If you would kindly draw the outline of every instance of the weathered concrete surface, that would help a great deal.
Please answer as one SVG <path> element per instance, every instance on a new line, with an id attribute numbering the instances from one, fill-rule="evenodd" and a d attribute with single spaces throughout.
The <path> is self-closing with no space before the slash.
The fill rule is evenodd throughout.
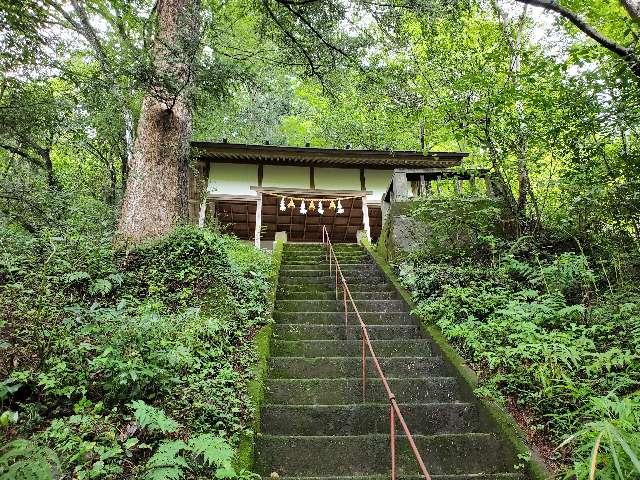
<path id="1" fill-rule="evenodd" d="M 256 438 L 256 471 L 265 478 L 276 472 L 281 480 L 381 480 L 389 475 L 388 399 L 368 353 L 366 361 L 367 381 L 363 403 L 361 382 L 362 344 L 354 312 L 349 312 L 349 325 L 345 326 L 342 302 L 335 299 L 334 277 L 330 274 L 322 245 L 287 245 L 285 249 L 274 314 L 275 323 L 261 425 L 262 431 Z M 453 367 L 437 355 L 432 339 L 424 337 L 393 284 L 380 274 L 372 259 L 357 245 L 339 245 L 336 249 L 345 266 L 345 276 L 363 319 L 368 325 L 374 348 L 417 444 L 433 480 L 523 480 L 514 466 L 518 462 L 509 444 L 496 435 L 488 417 L 479 409 L 472 394 L 461 390 L 459 378 L 453 375 Z M 415 458 L 408 449 L 406 441 L 401 435 L 398 439 L 398 479 L 418 480 Z M 415 240 L 425 232 L 415 232 Z"/>
<path id="2" fill-rule="evenodd" d="M 431 230 L 429 226 L 406 215 L 397 215 L 390 221 L 389 238 L 389 246 L 393 252 L 394 256 L 401 253 L 405 254 L 409 254 L 419 250 L 427 237 L 431 235 Z"/>
<path id="3" fill-rule="evenodd" d="M 362 363 L 360 356 L 348 357 L 273 357 L 270 363 L 269 378 L 355 378 L 361 375 Z M 450 367 L 444 363 L 441 357 L 407 357 L 385 358 L 380 360 L 381 365 L 386 374 L 396 378 L 434 376 L 448 376 L 452 373 Z M 369 357 L 366 363 L 366 369 L 372 373 L 373 363 Z"/>
<path id="4" fill-rule="evenodd" d="M 262 418 L 264 430 L 276 435 L 364 435 L 374 433 L 388 434 L 389 429 L 389 412 L 387 404 L 367 404 L 357 403 L 345 405 L 267 405 L 263 411 Z M 405 419 L 412 427 L 412 433 L 419 434 L 463 433 L 467 431 L 480 428 L 479 414 L 476 406 L 470 403 L 431 403 L 402 404 L 401 408 Z"/>
<path id="5" fill-rule="evenodd" d="M 298 340 L 331 339 L 329 340 L 359 340 L 361 337 L 361 327 L 354 324 L 358 322 L 352 314 L 349 326 L 341 325 L 320 325 L 298 324 L 279 324 L 275 326 L 274 335 L 276 339 L 293 341 Z M 391 340 L 399 338 L 414 338 L 418 336 L 420 328 L 416 325 L 368 325 L 368 331 L 371 339 L 380 340 Z"/>
<path id="6" fill-rule="evenodd" d="M 385 473 L 389 470 L 389 436 L 380 434 L 356 436 L 276 436 L 264 435 L 258 439 L 257 464 L 265 472 L 269 470 L 278 472 L 284 475 L 349 475 Z M 466 433 L 462 434 L 431 435 L 429 436 L 415 435 L 415 441 L 431 473 L 436 474 L 456 474 L 512 472 L 517 459 L 494 434 L 483 433 Z M 398 472 L 402 474 L 418 474 L 416 462 L 404 438 L 398 438 L 397 450 L 398 460 Z"/>
<path id="7" fill-rule="evenodd" d="M 280 340 L 274 340 L 272 347 L 272 355 L 277 356 L 329 357 L 344 356 L 357 356 L 362 353 L 361 340 L 298 340 L 294 341 Z M 380 357 L 393 357 L 430 356 L 432 352 L 431 343 L 428 339 L 413 339 L 403 340 L 372 340 L 373 348 Z"/>
<path id="8" fill-rule="evenodd" d="M 271 379 L 267 381 L 267 391 L 266 398 L 268 404 L 307 405 L 344 405 L 363 401 L 361 382 L 360 378 L 317 379 Z M 403 378 L 389 379 L 389 383 L 396 396 L 406 402 L 424 403 L 453 401 L 458 397 L 457 385 L 455 377 L 425 377 L 423 378 Z M 369 378 L 366 383 L 365 398 L 367 403 L 378 403 L 387 404 L 387 398 L 381 380 L 374 378 Z"/>

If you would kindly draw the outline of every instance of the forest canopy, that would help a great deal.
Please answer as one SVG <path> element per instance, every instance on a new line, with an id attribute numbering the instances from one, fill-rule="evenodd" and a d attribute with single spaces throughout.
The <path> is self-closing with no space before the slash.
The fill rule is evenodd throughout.
<path id="1" fill-rule="evenodd" d="M 136 170 L 129 190 L 142 198 L 140 207 L 159 227 L 161 215 L 171 219 L 161 232 L 184 219 L 184 187 L 190 139 L 254 143 L 388 149 L 420 149 L 419 130 L 424 127 L 427 149 L 457 149 L 471 152 L 470 164 L 489 166 L 502 178 L 503 194 L 515 213 L 529 226 L 551 219 L 577 231 L 611 229 L 635 231 L 635 129 L 638 109 L 634 49 L 637 26 L 631 2 L 587 2 L 434 1 L 382 4 L 364 2 L 193 2 L 191 16 L 167 27 L 153 2 L 61 2 L 51 1 L 3 2 L 0 150 L 5 171 L 0 207 L 6 217 L 35 232 L 51 224 L 51 208 L 67 208 L 78 194 L 108 205 L 113 219 L 120 217 L 120 233 L 125 237 L 154 235 L 139 230 L 144 222 L 125 199 L 130 169 Z M 161 166 L 177 173 L 167 176 L 155 171 L 152 176 L 174 200 L 165 212 L 157 212 L 139 178 L 152 157 L 162 153 L 144 139 L 154 136 L 144 112 L 159 104 L 175 114 L 172 146 L 181 162 Z M 160 38 L 163 28 L 190 31 L 171 48 Z M 124 221 L 136 217 L 137 228 Z"/>

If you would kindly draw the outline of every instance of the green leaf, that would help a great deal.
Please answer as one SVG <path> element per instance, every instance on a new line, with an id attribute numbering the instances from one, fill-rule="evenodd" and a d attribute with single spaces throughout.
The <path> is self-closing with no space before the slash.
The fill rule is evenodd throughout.
<path id="1" fill-rule="evenodd" d="M 189 440 L 189 447 L 194 454 L 203 456 L 205 464 L 220 466 L 230 462 L 233 458 L 234 452 L 230 445 L 222 438 L 211 434 L 203 434 Z"/>
<path id="2" fill-rule="evenodd" d="M 147 462 L 145 466 L 146 472 L 144 476 L 145 480 L 178 480 L 184 478 L 184 471 L 189 468 L 187 462 L 180 452 L 189 447 L 181 440 L 174 441 L 166 441 L 162 442 L 156 451 Z"/>
<path id="3" fill-rule="evenodd" d="M 136 437 L 133 437 L 129 438 L 125 441 L 124 446 L 125 449 L 130 449 L 135 446 L 139 443 L 139 441 Z"/>
<path id="4" fill-rule="evenodd" d="M 157 408 L 146 404 L 143 400 L 136 400 L 127 405 L 134 410 L 134 416 L 141 427 L 146 428 L 152 431 L 159 431 L 163 433 L 171 433 L 176 431 L 180 425 L 175 421 L 166 415 L 163 410 Z"/>

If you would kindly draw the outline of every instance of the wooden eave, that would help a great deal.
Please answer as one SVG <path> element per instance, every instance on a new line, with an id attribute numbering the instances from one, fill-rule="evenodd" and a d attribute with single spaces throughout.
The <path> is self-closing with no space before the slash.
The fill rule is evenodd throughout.
<path id="1" fill-rule="evenodd" d="M 290 147 L 267 145 L 252 145 L 208 142 L 199 142 L 193 141 L 191 145 L 198 159 L 208 161 L 256 164 L 302 166 L 317 166 L 347 168 L 392 169 L 399 168 L 448 168 L 459 165 L 468 154 L 463 152 L 429 152 L 425 154 L 415 151 L 396 151 L 331 149 L 304 147 Z"/>

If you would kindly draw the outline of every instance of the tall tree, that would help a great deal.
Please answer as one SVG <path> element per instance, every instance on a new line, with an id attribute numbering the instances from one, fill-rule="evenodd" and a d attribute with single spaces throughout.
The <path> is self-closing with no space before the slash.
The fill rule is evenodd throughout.
<path id="1" fill-rule="evenodd" d="M 159 0 L 156 9 L 156 33 L 153 41 L 151 77 L 143 101 L 134 148 L 134 154 L 129 166 L 129 175 L 124 197 L 119 225 L 119 233 L 126 240 L 137 241 L 167 233 L 178 223 L 186 219 L 188 214 L 187 193 L 189 147 L 192 131 L 192 97 L 194 85 L 196 56 L 200 47 L 200 0 Z"/>

